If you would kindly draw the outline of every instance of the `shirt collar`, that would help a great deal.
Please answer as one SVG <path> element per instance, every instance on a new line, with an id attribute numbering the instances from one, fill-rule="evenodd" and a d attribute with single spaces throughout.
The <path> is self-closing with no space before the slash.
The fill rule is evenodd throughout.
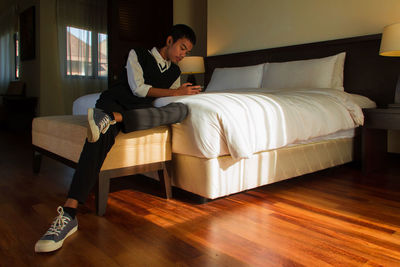
<path id="1" fill-rule="evenodd" d="M 156 60 L 160 68 L 165 68 L 165 65 L 168 70 L 171 65 L 171 61 L 167 60 L 164 59 L 161 55 L 156 47 L 153 47 L 151 51 L 150 52 Z"/>

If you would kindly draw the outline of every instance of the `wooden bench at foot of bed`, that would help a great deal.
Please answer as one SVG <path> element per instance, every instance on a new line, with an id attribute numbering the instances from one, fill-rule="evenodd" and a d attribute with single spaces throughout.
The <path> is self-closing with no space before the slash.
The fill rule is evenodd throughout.
<path id="1" fill-rule="evenodd" d="M 165 189 L 165 195 L 167 199 L 172 197 L 170 176 L 171 148 L 171 140 L 170 131 L 168 126 L 161 126 L 152 129 L 132 132 L 127 134 L 120 132 L 116 138 L 115 143 L 109 152 L 102 166 L 99 176 L 98 184 L 96 192 L 96 204 L 97 214 L 101 216 L 105 213 L 107 202 L 111 178 L 125 176 L 153 171 L 157 171 L 160 181 Z M 32 125 L 32 142 L 34 154 L 33 165 L 34 172 L 38 173 L 40 169 L 41 155 L 43 154 L 56 159 L 66 164 L 71 167 L 76 168 L 86 137 L 87 131 L 87 117 L 84 115 L 67 115 L 65 116 L 55 116 L 39 117 L 34 119 Z"/>

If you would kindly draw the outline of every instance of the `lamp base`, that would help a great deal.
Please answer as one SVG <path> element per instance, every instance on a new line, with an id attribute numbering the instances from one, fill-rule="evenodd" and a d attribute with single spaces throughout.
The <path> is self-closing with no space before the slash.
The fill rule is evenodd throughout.
<path id="1" fill-rule="evenodd" d="M 191 83 L 192 85 L 196 85 L 196 81 L 195 76 L 194 74 L 189 74 L 187 80 L 187 82 Z"/>
<path id="2" fill-rule="evenodd" d="M 399 75 L 396 86 L 395 96 L 394 99 L 394 103 L 400 105 L 400 75 Z"/>

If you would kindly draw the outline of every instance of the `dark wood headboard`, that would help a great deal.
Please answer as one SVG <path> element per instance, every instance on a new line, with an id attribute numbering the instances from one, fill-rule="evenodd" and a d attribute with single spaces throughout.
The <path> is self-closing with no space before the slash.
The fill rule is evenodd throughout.
<path id="1" fill-rule="evenodd" d="M 344 72 L 344 83 L 345 91 L 366 96 L 373 100 L 380 106 L 385 106 L 386 104 L 393 103 L 397 79 L 400 72 L 400 59 L 392 57 L 383 57 L 378 55 L 380 46 L 381 34 L 364 36 L 320 42 L 260 50 L 215 56 L 205 57 L 205 82 L 207 85 L 215 68 L 226 67 L 234 67 L 252 65 L 267 62 L 281 62 L 285 61 L 309 59 L 329 56 L 346 51 L 346 56 Z"/>

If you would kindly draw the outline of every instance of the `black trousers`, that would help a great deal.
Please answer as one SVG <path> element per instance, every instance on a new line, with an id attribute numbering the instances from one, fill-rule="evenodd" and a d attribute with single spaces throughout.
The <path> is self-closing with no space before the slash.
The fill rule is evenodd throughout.
<path id="1" fill-rule="evenodd" d="M 162 125 L 166 125 L 181 122 L 187 115 L 188 111 L 187 106 L 181 103 L 172 103 L 166 106 L 159 108 L 152 107 L 151 102 L 142 101 L 135 97 L 132 98 L 133 94 L 128 91 L 126 92 L 119 90 L 109 90 L 102 93 L 95 107 L 102 109 L 107 113 L 118 112 L 122 114 L 124 122 L 111 125 L 105 134 L 100 134 L 100 138 L 97 142 L 93 143 L 86 141 L 80 156 L 70 187 L 68 194 L 68 198 L 74 199 L 83 204 L 86 200 L 90 192 L 98 180 L 98 176 L 102 165 L 108 153 L 112 147 L 120 130 L 126 133 L 138 130 L 148 129 Z"/>

